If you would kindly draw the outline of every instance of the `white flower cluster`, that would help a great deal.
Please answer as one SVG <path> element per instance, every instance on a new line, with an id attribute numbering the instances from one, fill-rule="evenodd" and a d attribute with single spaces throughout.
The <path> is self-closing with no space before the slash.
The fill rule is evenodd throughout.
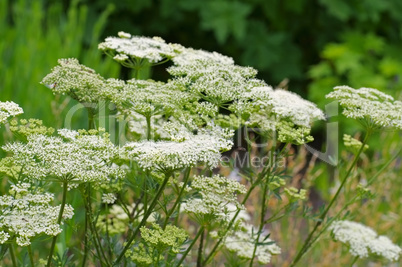
<path id="1" fill-rule="evenodd" d="M 182 135 L 179 141 L 159 141 L 155 142 L 151 141 L 131 142 L 127 143 L 123 148 L 126 153 L 128 158 L 138 162 L 143 169 L 165 171 L 175 170 L 194 166 L 199 163 L 204 163 L 210 167 L 215 167 L 218 165 L 221 155 L 219 152 L 229 150 L 234 143 L 229 139 L 234 132 L 216 128 L 211 131 L 203 130 L 196 135 L 192 134 Z"/>
<path id="2" fill-rule="evenodd" d="M 303 99 L 298 95 L 294 93 L 280 89 L 273 90 L 272 87 L 266 86 L 263 87 L 254 87 L 249 92 L 245 92 L 241 100 L 235 109 L 239 112 L 243 112 L 250 113 L 250 117 L 246 124 L 256 127 L 260 127 L 262 131 L 274 132 L 278 132 L 278 140 L 285 143 L 289 142 L 298 144 L 302 144 L 314 140 L 309 134 L 313 120 L 325 120 L 324 113 L 313 103 Z"/>
<path id="3" fill-rule="evenodd" d="M 104 78 L 98 74 L 92 69 L 80 64 L 78 60 L 74 58 L 67 59 L 59 59 L 58 61 L 59 65 L 53 68 L 51 73 L 44 77 L 41 82 L 52 90 L 54 94 L 67 94 L 74 99 L 81 102 L 86 102 L 95 103 L 103 99 L 100 93 L 105 86 Z"/>
<path id="4" fill-rule="evenodd" d="M 157 63 L 161 61 L 166 58 L 170 58 L 174 57 L 176 53 L 171 46 L 167 44 L 162 38 L 158 37 L 149 38 L 147 37 L 131 36 L 129 33 L 119 32 L 119 37 L 107 37 L 104 42 L 100 43 L 98 46 L 99 49 L 107 54 L 111 55 L 113 58 L 124 65 L 127 64 L 136 64 L 136 61 L 142 60 L 146 60 L 150 63 Z"/>
<path id="5" fill-rule="evenodd" d="M 111 193 L 107 193 L 102 195 L 102 203 L 109 204 L 114 204 L 117 199 L 115 195 L 116 194 Z"/>
<path id="6" fill-rule="evenodd" d="M 103 90 L 102 95 L 116 105 L 117 109 L 126 115 L 131 115 L 135 112 L 145 116 L 152 116 L 160 114 L 169 114 L 174 112 L 183 108 L 183 106 L 190 102 L 192 98 L 189 94 L 173 87 L 168 87 L 164 82 L 156 82 L 152 80 L 141 80 L 131 79 L 126 82 L 116 79 L 108 79 L 107 81 L 105 90 Z"/>
<path id="7" fill-rule="evenodd" d="M 391 261 L 395 261 L 398 260 L 402 252 L 402 249 L 398 246 L 392 243 L 392 242 L 388 237 L 384 236 L 378 236 L 376 232 L 370 228 L 362 224 L 350 221 L 335 221 L 330 225 L 329 229 L 332 233 L 335 240 L 339 241 L 346 244 L 350 247 L 350 252 L 353 256 L 357 256 L 361 258 L 367 257 L 371 254 L 381 256 Z"/>
<path id="8" fill-rule="evenodd" d="M 249 91 L 251 87 L 260 86 L 264 86 L 266 82 L 254 79 L 257 72 L 256 70 L 250 67 L 244 67 L 230 64 L 226 64 L 209 60 L 196 60 L 185 65 L 168 67 L 167 71 L 176 78 L 171 82 L 181 88 L 188 88 L 189 91 L 197 96 L 218 106 L 229 103 L 239 98 L 244 93 Z"/>
<path id="9" fill-rule="evenodd" d="M 271 262 L 272 255 L 277 255 L 281 253 L 281 248 L 277 245 L 269 238 L 264 239 L 261 235 L 260 240 L 256 240 L 257 234 L 257 230 L 251 225 L 246 223 L 242 223 L 242 228 L 226 238 L 224 244 L 227 249 L 232 252 L 237 254 L 240 258 L 245 259 L 252 259 L 256 241 L 257 242 L 260 243 L 257 247 L 255 255 L 257 259 L 260 264 L 267 264 Z"/>
<path id="10" fill-rule="evenodd" d="M 59 130 L 59 134 L 63 137 L 56 137 L 41 135 L 31 135 L 27 137 L 27 143 L 16 142 L 5 145 L 3 149 L 11 154 L 9 158 L 15 165 L 22 167 L 21 171 L 29 179 L 37 179 L 42 180 L 46 178 L 54 178 L 64 181 L 68 181 L 70 186 L 77 183 L 87 182 L 91 182 L 97 185 L 107 184 L 111 178 L 120 178 L 124 176 L 124 170 L 115 164 L 112 165 L 112 160 L 118 156 L 119 149 L 111 143 L 107 136 L 100 136 L 96 134 L 84 133 L 81 134 L 70 130 Z"/>
<path id="11" fill-rule="evenodd" d="M 51 206 L 50 204 L 53 200 L 53 195 L 48 193 L 42 194 L 32 194 L 28 192 L 29 184 L 18 184 L 13 186 L 9 193 L 13 195 L 18 192 L 15 196 L 7 195 L 0 196 L 0 244 L 5 242 L 12 236 L 16 236 L 16 243 L 20 246 L 28 246 L 31 242 L 31 238 L 43 234 L 54 236 L 58 235 L 62 230 L 57 222 L 60 209 L 60 206 Z M 74 214 L 72 206 L 67 204 L 64 208 L 62 219 L 71 219 Z"/>
<path id="12" fill-rule="evenodd" d="M 395 101 L 392 97 L 373 88 L 365 88 L 355 89 L 348 86 L 336 86 L 333 92 L 330 93 L 325 97 L 338 100 L 343 109 L 343 113 L 346 117 L 355 119 L 364 120 L 371 127 L 379 128 L 386 127 L 402 129 L 402 101 Z"/>
<path id="13" fill-rule="evenodd" d="M 224 64 L 231 65 L 235 64 L 233 58 L 226 56 L 216 52 L 210 52 L 202 50 L 199 50 L 191 48 L 186 48 L 178 44 L 172 44 L 172 45 L 175 49 L 179 51 L 179 52 L 176 56 L 172 58 L 172 60 L 176 66 L 177 65 L 182 66 L 190 64 L 198 60 L 203 60 L 221 63 Z"/>
<path id="14" fill-rule="evenodd" d="M 9 101 L 3 102 L 0 101 L 0 125 L 6 122 L 9 117 L 13 117 L 23 113 L 23 109 L 17 104 L 13 102 Z"/>
<path id="15" fill-rule="evenodd" d="M 219 175 L 215 175 L 211 177 L 199 176 L 194 177 L 190 189 L 194 190 L 200 194 L 201 198 L 193 197 L 182 204 L 182 207 L 185 212 L 192 214 L 202 222 L 205 221 L 210 222 L 210 220 L 219 220 L 229 222 L 238 209 L 245 209 L 237 200 L 237 194 L 243 194 L 247 191 L 244 185 L 243 185 L 238 182 Z M 236 208 L 232 209 L 234 205 Z"/>

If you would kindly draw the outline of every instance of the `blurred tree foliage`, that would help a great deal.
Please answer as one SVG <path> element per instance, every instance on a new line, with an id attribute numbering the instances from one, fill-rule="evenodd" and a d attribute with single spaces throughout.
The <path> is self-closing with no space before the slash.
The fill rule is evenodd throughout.
<path id="1" fill-rule="evenodd" d="M 121 0 L 115 2 L 115 7 L 103 36 L 114 35 L 121 30 L 135 34 L 150 36 L 155 35 L 163 37 L 167 42 L 175 42 L 191 47 L 217 51 L 234 57 L 238 64 L 252 66 L 260 70 L 260 77 L 275 86 L 285 78 L 290 79 L 290 89 L 305 95 L 308 87 L 313 100 L 323 103 L 325 93 L 335 85 L 346 83 L 356 87 L 371 86 L 383 89 L 387 87 L 400 88 L 399 78 L 402 71 L 401 59 L 402 49 L 401 45 L 402 33 L 402 2 L 398 0 L 291 0 L 165 0 Z M 110 1 L 106 0 L 82 0 L 96 12 L 103 11 Z M 314 66 L 307 75 L 311 65 Z"/>

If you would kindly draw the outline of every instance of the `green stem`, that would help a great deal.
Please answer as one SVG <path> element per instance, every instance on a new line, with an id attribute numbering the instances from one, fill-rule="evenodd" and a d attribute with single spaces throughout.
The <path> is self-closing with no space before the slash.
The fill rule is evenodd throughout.
<path id="1" fill-rule="evenodd" d="M 301 258 L 306 252 L 309 247 L 310 247 L 312 243 L 311 241 L 314 235 L 318 228 L 323 222 L 331 207 L 332 207 L 344 186 L 352 170 L 355 166 L 365 146 L 370 135 L 370 131 L 368 131 L 365 137 L 361 147 L 355 157 L 354 160 L 348 170 L 341 183 L 341 184 L 335 194 L 331 200 L 329 204 L 321 215 L 319 219 L 305 241 L 302 247 L 296 256 L 294 260 L 290 266 L 295 266 Z"/>
<path id="2" fill-rule="evenodd" d="M 353 266 L 357 261 L 359 259 L 359 255 L 358 257 L 357 255 L 351 263 L 350 267 L 354 267 Z"/>
<path id="3" fill-rule="evenodd" d="M 68 182 L 64 181 L 63 184 L 63 190 L 62 201 L 58 217 L 57 222 L 58 225 L 60 225 L 66 202 L 67 191 L 68 187 Z M 53 255 L 57 239 L 57 235 L 53 237 L 48 258 L 47 267 L 50 267 L 51 265 Z"/>
<path id="4" fill-rule="evenodd" d="M 149 115 L 146 116 L 147 130 L 147 140 L 151 140 L 151 116 Z"/>
<path id="5" fill-rule="evenodd" d="M 180 260 L 176 266 L 176 267 L 180 267 L 182 263 L 194 245 L 200 236 L 200 235 L 204 233 L 204 226 L 201 226 L 197 234 L 190 245 L 182 255 Z"/>
<path id="6" fill-rule="evenodd" d="M 88 241 L 88 217 L 89 216 L 85 215 L 85 219 L 84 236 L 84 253 L 82 261 L 82 265 L 80 266 L 85 267 L 86 265 L 86 261 L 88 253 L 89 246 Z M 85 199 L 84 200 L 85 202 Z"/>
<path id="7" fill-rule="evenodd" d="M 87 107 L 88 117 L 88 130 L 93 129 L 97 128 L 96 127 L 94 118 L 95 114 L 95 113 L 92 107 Z"/>
<path id="8" fill-rule="evenodd" d="M 204 243 L 204 235 L 205 237 L 204 231 L 206 230 L 203 230 L 201 234 L 201 237 L 198 251 L 197 262 L 197 267 L 202 267 L 202 255 Z"/>
<path id="9" fill-rule="evenodd" d="M 180 202 L 182 196 L 186 187 L 187 183 L 189 179 L 191 169 L 189 168 L 188 168 L 185 174 L 183 181 L 183 186 L 180 190 L 179 194 L 177 197 L 173 206 L 168 212 L 165 219 L 163 226 L 163 228 L 164 230 L 168 222 L 170 217 L 173 213 L 177 206 Z"/>
<path id="10" fill-rule="evenodd" d="M 12 261 L 13 267 L 17 267 L 17 264 L 16 257 L 14 249 L 13 244 L 9 244 L 9 246 L 10 256 Z"/>
<path id="11" fill-rule="evenodd" d="M 157 193 L 153 199 L 149 207 L 145 213 L 144 211 L 144 216 L 142 220 L 138 226 L 136 228 L 134 232 L 128 241 L 127 241 L 125 246 L 120 254 L 113 264 L 113 266 L 117 266 L 124 256 L 125 252 L 127 251 L 139 232 L 141 227 L 145 224 L 149 216 L 151 215 L 154 208 L 158 202 L 158 200 L 165 188 L 167 184 L 171 174 L 171 172 L 165 172 L 165 177 L 163 182 L 160 186 Z"/>
<path id="12" fill-rule="evenodd" d="M 35 266 L 33 258 L 32 247 L 31 249 L 31 244 L 30 244 L 27 249 L 28 249 L 28 252 L 31 266 L 33 267 Z"/>
<path id="13" fill-rule="evenodd" d="M 96 227 L 94 222 L 93 221 L 92 214 L 91 193 L 90 186 L 89 182 L 86 186 L 86 194 L 84 195 L 84 199 L 86 210 L 86 215 L 90 232 L 91 232 L 93 238 L 93 242 L 98 255 L 100 260 L 101 266 L 106 265 L 106 266 L 110 266 L 110 265 L 103 249 L 102 246 L 98 232 L 96 231 Z"/>
<path id="14" fill-rule="evenodd" d="M 254 258 L 255 258 L 258 245 L 263 228 L 265 224 L 264 225 L 264 220 L 266 212 L 266 197 L 268 189 L 268 182 L 265 182 L 264 185 L 262 193 L 262 198 L 261 215 L 259 228 L 256 241 L 255 241 L 253 253 L 252 257 L 250 261 L 249 267 L 252 267 L 253 265 Z"/>

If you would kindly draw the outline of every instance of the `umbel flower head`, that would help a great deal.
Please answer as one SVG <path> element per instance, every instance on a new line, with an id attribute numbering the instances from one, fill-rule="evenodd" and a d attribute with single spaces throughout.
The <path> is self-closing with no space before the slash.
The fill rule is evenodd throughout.
<path id="1" fill-rule="evenodd" d="M 181 66 L 191 64 L 198 60 L 203 60 L 221 63 L 224 64 L 231 65 L 235 64 L 233 58 L 226 56 L 216 52 L 209 52 L 207 51 L 190 48 L 186 48 L 178 44 L 171 44 L 171 46 L 173 46 L 175 50 L 179 52 L 172 60 L 173 61 L 175 65 Z"/>
<path id="2" fill-rule="evenodd" d="M 218 106 L 227 105 L 238 99 L 241 94 L 248 91 L 252 87 L 265 85 L 266 84 L 262 81 L 254 79 L 257 72 L 256 70 L 250 67 L 245 67 L 208 60 L 195 60 L 184 65 L 168 67 L 167 71 L 176 78 L 170 82 L 180 88 L 184 88 L 202 99 Z"/>
<path id="3" fill-rule="evenodd" d="M 196 220 L 201 224 L 208 223 L 215 221 L 221 221 L 228 222 L 233 218 L 233 214 L 237 212 L 238 209 L 245 209 L 237 200 L 237 194 L 243 194 L 247 192 L 245 186 L 234 180 L 218 175 L 211 176 L 213 177 L 195 176 L 188 190 L 194 190 L 199 193 L 200 197 L 195 197 L 191 198 L 184 203 L 182 205 L 183 210 L 188 213 L 193 215 Z M 236 208 L 232 209 L 234 205 Z"/>
<path id="4" fill-rule="evenodd" d="M 263 87 L 254 87 L 249 92 L 245 92 L 237 105 L 239 107 L 234 106 L 239 112 L 249 113 L 249 119 L 247 124 L 254 127 L 259 127 L 262 131 L 271 132 L 276 132 L 278 135 L 278 140 L 284 143 L 289 143 L 302 144 L 314 140 L 310 134 L 311 126 L 314 120 L 325 120 L 324 113 L 312 102 L 305 100 L 295 93 L 279 89 L 274 90 L 268 85 Z"/>
<path id="5" fill-rule="evenodd" d="M 217 128 L 215 128 L 210 131 L 202 130 L 196 135 L 191 133 L 184 134 L 180 134 L 174 137 L 176 141 L 152 141 L 130 142 L 126 144 L 123 148 L 126 154 L 127 159 L 131 159 L 137 162 L 144 169 L 155 170 L 162 172 L 177 170 L 188 167 L 192 167 L 201 162 L 210 167 L 217 167 L 221 156 L 220 152 L 229 150 L 234 143 L 228 139 L 232 136 L 233 132 Z"/>
<path id="6" fill-rule="evenodd" d="M 100 43 L 98 46 L 99 49 L 120 63 L 124 66 L 132 68 L 145 63 L 151 64 L 155 64 L 167 59 L 173 58 L 176 54 L 173 48 L 165 42 L 162 38 L 158 37 L 148 38 L 150 37 L 131 36 L 129 33 L 119 32 L 117 37 L 107 37 L 104 42 Z"/>
<path id="7" fill-rule="evenodd" d="M 365 88 L 355 89 L 348 86 L 336 86 L 333 92 L 330 93 L 325 97 L 338 100 L 343 109 L 343 114 L 349 118 L 357 119 L 370 128 L 377 129 L 385 127 L 395 128 L 401 130 L 402 128 L 402 101 L 394 101 L 394 98 L 376 89 L 370 88 Z"/>
<path id="8" fill-rule="evenodd" d="M 108 79 L 106 83 L 107 85 L 102 94 L 105 98 L 115 104 L 119 111 L 126 115 L 133 115 L 134 112 L 142 115 L 148 117 L 161 114 L 171 114 L 180 109 L 192 100 L 191 95 L 176 88 L 166 86 L 166 84 L 162 82 L 158 82 L 151 80 L 143 80 L 131 79 L 126 82 L 116 79 Z"/>
<path id="9" fill-rule="evenodd" d="M 271 262 L 272 255 L 277 255 L 281 253 L 280 247 L 273 242 L 270 238 L 265 238 L 261 235 L 259 240 L 256 240 L 257 234 L 257 230 L 251 225 L 243 222 L 241 228 L 225 238 L 224 245 L 230 252 L 236 253 L 240 258 L 245 259 L 251 259 L 253 256 L 255 245 L 257 241 L 259 244 L 255 253 L 256 258 L 260 264 L 267 264 Z"/>
<path id="10" fill-rule="evenodd" d="M 16 237 L 16 243 L 20 246 L 28 246 L 31 242 L 31 238 L 43 234 L 55 236 L 62 232 L 62 230 L 57 222 L 60 209 L 60 206 L 51 206 L 50 204 L 53 200 L 53 195 L 48 193 L 41 194 L 29 193 L 30 184 L 22 183 L 22 184 L 11 185 L 10 195 L 6 195 L 0 196 L 0 244 L 5 243 L 11 237 Z M 72 206 L 68 204 L 64 208 L 62 219 L 71 219 L 74 214 Z"/>
<path id="11" fill-rule="evenodd" d="M 112 166 L 112 162 L 118 155 L 119 149 L 113 145 L 109 139 L 107 133 L 100 134 L 95 129 L 89 132 L 81 131 L 81 133 L 71 130 L 63 129 L 58 131 L 60 136 L 58 137 L 35 134 L 27 136 L 27 143 L 16 142 L 5 145 L 3 149 L 13 155 L 5 159 L 13 162 L 15 166 L 21 167 L 21 172 L 29 179 L 35 179 L 39 180 L 50 179 L 55 179 L 69 182 L 70 186 L 84 182 L 90 182 L 96 185 L 103 185 L 109 183 L 112 177 L 119 178 L 124 175 L 123 169 L 114 164 Z"/>
<path id="12" fill-rule="evenodd" d="M 78 59 L 70 58 L 68 59 L 59 59 L 58 61 L 59 65 L 53 68 L 51 73 L 44 77 L 41 82 L 52 90 L 54 94 L 66 94 L 80 102 L 96 103 L 103 99 L 100 94 L 101 90 L 105 87 L 104 78 L 91 69 L 79 63 Z"/>
<path id="13" fill-rule="evenodd" d="M 11 101 L 1 102 L 0 100 L 0 125 L 5 123 L 9 117 L 13 117 L 23 113 L 23 109 L 17 104 Z"/>
<path id="14" fill-rule="evenodd" d="M 383 257 L 388 260 L 393 261 L 397 261 L 402 253 L 402 249 L 398 246 L 392 243 L 392 242 L 387 236 L 378 236 L 376 232 L 370 228 L 357 222 L 347 221 L 334 221 L 327 230 L 332 232 L 334 239 L 348 245 L 352 255 L 361 258 L 367 257 L 372 254 Z"/>

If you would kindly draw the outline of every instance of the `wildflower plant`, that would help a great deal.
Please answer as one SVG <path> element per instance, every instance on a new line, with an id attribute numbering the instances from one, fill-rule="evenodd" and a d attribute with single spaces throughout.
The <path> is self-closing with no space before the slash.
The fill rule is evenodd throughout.
<path id="1" fill-rule="evenodd" d="M 6 157 L 0 158 L 0 170 L 7 193 L 0 197 L 0 258 L 17 266 L 26 252 L 32 266 L 43 262 L 47 267 L 59 264 L 57 258 L 64 254 L 64 266 L 208 266 L 232 258 L 248 266 L 273 264 L 284 255 L 293 256 L 291 266 L 295 266 L 323 234 L 330 232 L 335 239 L 349 245 L 353 256 L 361 258 L 373 254 L 395 262 L 399 257 L 400 248 L 384 236 L 380 236 L 358 224 L 345 221 L 346 210 L 354 204 L 376 197 L 371 190 L 375 177 L 354 187 L 350 179 L 361 155 L 368 147 L 367 138 L 380 128 L 401 129 L 401 103 L 375 89 L 362 88 L 358 90 L 345 86 L 337 87 L 326 97 L 340 101 L 345 116 L 364 122 L 366 137 L 362 142 L 345 135 L 345 146 L 351 150 L 355 157 L 328 203 L 316 215 L 308 214 L 311 193 L 302 180 L 290 179 L 292 151 L 298 146 L 313 141 L 312 128 L 314 122 L 326 120 L 324 113 L 313 103 L 288 90 L 272 87 L 257 77 L 257 69 L 237 65 L 231 57 L 167 42 L 158 37 L 150 38 L 119 32 L 117 37 L 109 37 L 97 48 L 123 66 L 133 69 L 134 77 L 124 80 L 113 77 L 103 77 L 74 58 L 62 59 L 40 83 L 57 95 L 66 95 L 78 102 L 78 106 L 86 109 L 88 116 L 88 129 L 53 129 L 37 119 L 10 119 L 24 111 L 14 102 L 0 102 L 0 123 L 16 137 L 14 141 L 1 145 Z M 291 249 L 283 245 L 272 227 L 282 219 L 313 218 L 313 227 L 296 255 L 288 254 Z M 144 70 L 171 61 L 165 71 L 172 76 L 165 82 L 152 80 Z M 346 187 L 356 193 L 342 205 L 334 215 L 333 211 Z M 107 106 L 112 110 L 108 119 L 110 133 L 100 126 Z M 246 157 L 238 167 L 236 156 L 240 150 Z M 124 140 L 115 131 L 124 120 L 122 133 Z M 32 250 L 42 244 L 48 250 L 36 252 Z M 72 217 L 76 226 L 65 223 Z M 230 155 L 225 165 L 222 155 Z M 67 247 L 77 247 L 79 251 L 63 249 Z M 39 236 L 51 236 L 51 242 Z M 363 240 L 355 231 L 363 232 Z M 244 138 L 244 144 L 234 138 Z M 263 159 L 256 164 L 254 158 Z"/>

